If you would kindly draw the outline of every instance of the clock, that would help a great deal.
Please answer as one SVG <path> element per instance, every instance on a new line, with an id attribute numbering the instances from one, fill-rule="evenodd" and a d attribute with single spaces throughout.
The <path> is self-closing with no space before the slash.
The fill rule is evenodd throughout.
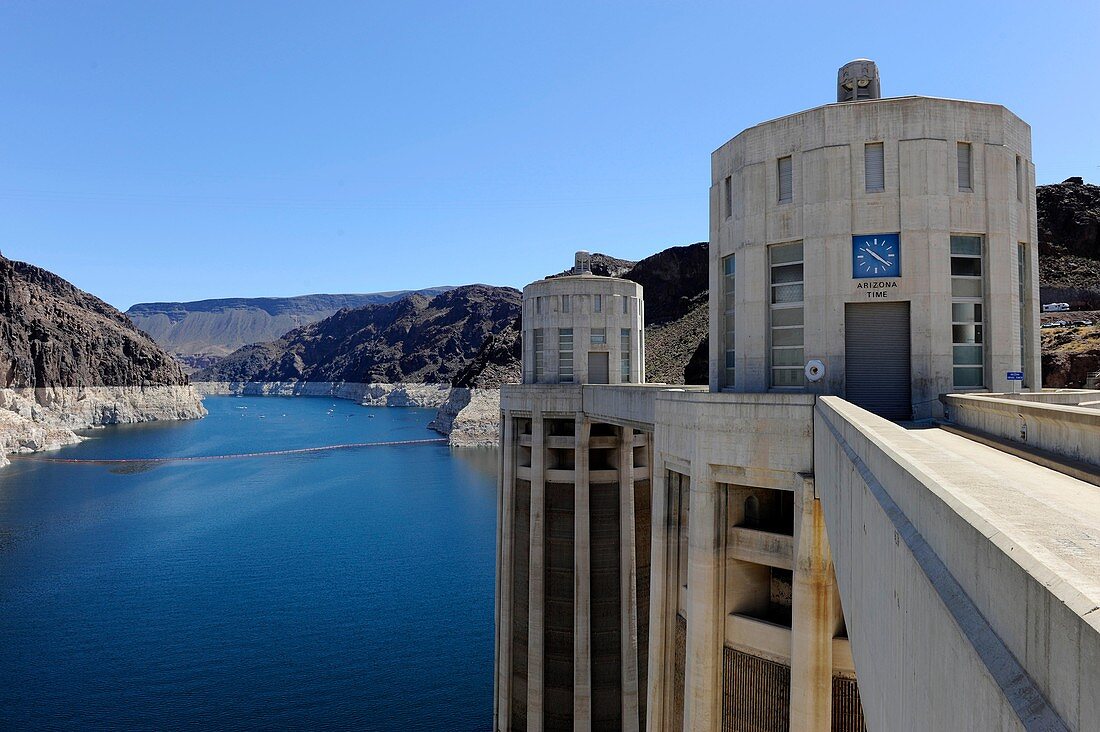
<path id="1" fill-rule="evenodd" d="M 852 236 L 852 278 L 892 278 L 901 276 L 901 258 L 899 233 Z"/>

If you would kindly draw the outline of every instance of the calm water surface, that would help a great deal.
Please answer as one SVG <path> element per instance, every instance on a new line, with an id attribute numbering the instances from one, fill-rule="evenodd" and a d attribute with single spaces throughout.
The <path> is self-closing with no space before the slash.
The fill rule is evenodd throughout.
<path id="1" fill-rule="evenodd" d="M 491 727 L 495 487 L 495 453 L 431 446 L 369 448 L 302 455 L 158 465 L 154 468 L 61 464 L 19 460 L 0 471 L 0 729 L 284 729 L 483 730 Z M 326 398 L 207 398 L 208 417 L 196 422 L 118 427 L 92 432 L 93 439 L 50 456 L 71 458 L 115 458 L 208 455 L 365 441 L 431 438 L 429 409 L 370 409 Z"/>

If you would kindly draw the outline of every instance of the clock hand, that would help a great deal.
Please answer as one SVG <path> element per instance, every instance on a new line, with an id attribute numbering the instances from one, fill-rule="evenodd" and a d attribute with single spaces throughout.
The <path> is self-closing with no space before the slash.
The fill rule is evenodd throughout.
<path id="1" fill-rule="evenodd" d="M 863 250 L 873 257 L 885 266 L 889 267 L 890 263 L 874 252 L 868 248 L 866 248 Z"/>

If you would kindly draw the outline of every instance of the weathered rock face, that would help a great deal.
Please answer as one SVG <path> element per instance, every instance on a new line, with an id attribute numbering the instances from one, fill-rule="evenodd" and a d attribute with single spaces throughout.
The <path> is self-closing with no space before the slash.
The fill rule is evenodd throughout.
<path id="1" fill-rule="evenodd" d="M 205 414 L 201 401 L 178 364 L 116 309 L 46 270 L 0 256 L 0 462 L 6 462 L 2 454 L 52 448 L 80 440 L 73 431 L 97 425 L 157 420 L 197 418 Z"/>
<path id="2" fill-rule="evenodd" d="M 341 311 L 326 319 L 291 331 L 277 341 L 246 346 L 195 376 L 196 381 L 241 382 L 275 382 L 302 381 L 374 383 L 449 383 L 491 334 L 502 330 L 520 314 L 520 293 L 515 289 L 470 284 L 430 298 L 415 294 L 395 302 Z"/>
<path id="3" fill-rule="evenodd" d="M 1042 302 L 1067 302 L 1075 310 L 1090 310 L 1094 312 L 1057 313 L 1043 316 L 1043 320 L 1092 320 L 1094 325 L 1042 329 L 1042 339 L 1044 387 L 1084 387 L 1090 374 L 1100 371 L 1100 308 L 1100 186 L 1086 183 L 1076 176 L 1062 183 L 1037 187 L 1037 218 L 1039 238 L 1039 271 Z"/>
<path id="4" fill-rule="evenodd" d="M 354 401 L 367 406 L 440 408 L 448 399 L 450 388 L 445 384 L 419 383 L 388 384 L 384 383 L 369 383 L 287 381 L 289 382 L 195 382 L 194 386 L 202 395 L 293 396 L 307 396 L 336 398 Z"/>
<path id="5" fill-rule="evenodd" d="M 186 385 L 188 381 L 180 366 L 121 313 L 100 299 L 78 289 L 63 279 L 41 268 L 0 257 L 0 388 L 170 385 Z"/>
<path id="6" fill-rule="evenodd" d="M 1081 178 L 1071 178 L 1062 183 L 1037 187 L 1037 217 L 1039 240 L 1039 255 L 1040 283 L 1043 302 L 1067 302 L 1075 309 L 1100 310 L 1100 186 L 1084 183 Z"/>

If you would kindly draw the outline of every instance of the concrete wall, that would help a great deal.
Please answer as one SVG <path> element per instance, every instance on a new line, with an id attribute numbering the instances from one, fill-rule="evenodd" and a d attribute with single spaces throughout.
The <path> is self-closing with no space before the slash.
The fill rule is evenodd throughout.
<path id="1" fill-rule="evenodd" d="M 816 393 L 844 394 L 844 304 L 904 300 L 910 301 L 913 400 L 916 416 L 928 416 L 939 394 L 952 391 L 950 234 L 981 234 L 986 241 L 985 346 L 986 388 L 1008 391 L 1005 371 L 1023 369 L 1034 386 L 1039 386 L 1037 243 L 1033 167 L 1030 162 L 1030 127 L 1001 106 L 921 97 L 909 97 L 830 105 L 771 121 L 744 131 L 713 153 L 711 200 L 711 387 L 763 392 L 769 387 L 769 303 L 767 246 L 802 240 L 805 260 L 805 358 L 821 358 L 828 366 L 825 380 L 805 387 Z M 852 235 L 901 232 L 902 275 L 887 282 L 898 286 L 872 291 L 859 286 L 877 281 L 852 278 Z M 724 383 L 724 351 L 722 257 L 736 253 L 736 385 Z M 866 193 L 863 155 L 865 142 L 884 143 L 885 191 Z M 973 192 L 960 192 L 956 179 L 956 142 L 972 144 Z M 792 156 L 793 201 L 777 202 L 777 158 Z M 1027 245 L 1029 281 L 1020 302 L 1017 259 L 1019 242 Z M 1022 158 L 1026 195 L 1017 200 L 1016 156 Z M 733 206 L 727 212 L 723 187 L 731 177 Z M 1027 340 L 1021 352 L 1021 317 Z"/>
<path id="2" fill-rule="evenodd" d="M 825 517 L 869 729 L 901 730 L 960 729 L 1094 729 L 1100 714 L 1100 622 L 1094 603 L 1076 586 L 1056 577 L 1042 562 L 992 525 L 977 505 L 963 498 L 965 492 L 931 479 L 921 459 L 937 459 L 935 451 L 920 451 L 918 436 L 839 399 L 826 396 L 815 409 L 815 478 Z"/>
<path id="3" fill-rule="evenodd" d="M 949 420 L 962 427 L 1090 464 L 1100 469 L 1100 410 L 1085 407 L 982 396 L 948 395 L 943 398 Z M 1083 400 L 1088 392 L 1078 392 L 1078 401 Z"/>

